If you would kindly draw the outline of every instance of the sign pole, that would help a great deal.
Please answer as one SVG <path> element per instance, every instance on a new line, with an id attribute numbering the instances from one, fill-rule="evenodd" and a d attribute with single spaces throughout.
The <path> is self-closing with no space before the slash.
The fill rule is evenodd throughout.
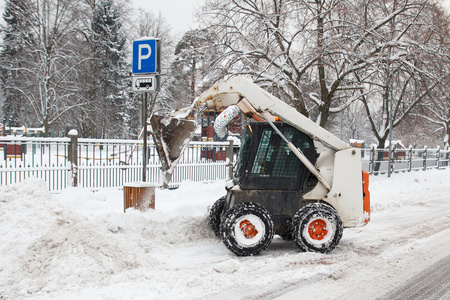
<path id="1" fill-rule="evenodd" d="M 148 106 L 148 98 L 149 93 L 158 92 L 160 89 L 160 81 L 159 77 L 160 71 L 160 40 L 156 38 L 142 38 L 133 42 L 132 57 L 132 91 L 138 93 L 143 93 L 142 125 L 144 126 L 143 131 L 143 148 L 142 179 L 143 183 L 147 181 L 148 146 L 147 139 L 148 132 L 147 128 Z"/>
<path id="2" fill-rule="evenodd" d="M 143 136 L 143 166 L 142 181 L 144 182 L 148 181 L 146 180 L 147 160 L 147 134 L 147 126 L 148 102 L 148 93 L 143 93 L 143 99 L 144 97 L 143 106 L 143 117 L 142 115 L 144 129 Z"/>

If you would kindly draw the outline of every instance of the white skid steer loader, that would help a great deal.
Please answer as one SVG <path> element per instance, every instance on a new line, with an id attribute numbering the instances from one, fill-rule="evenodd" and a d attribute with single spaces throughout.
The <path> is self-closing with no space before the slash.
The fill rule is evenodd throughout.
<path id="1" fill-rule="evenodd" d="M 326 253 L 334 249 L 341 239 L 344 227 L 364 226 L 370 220 L 370 197 L 368 187 L 369 176 L 362 169 L 360 149 L 353 148 L 301 114 L 296 110 L 262 89 L 246 78 L 239 76 L 217 84 L 205 92 L 188 108 L 173 113 L 168 117 L 152 116 L 151 122 L 155 142 L 161 161 L 166 185 L 170 180 L 171 174 L 179 157 L 191 138 L 196 127 L 196 115 L 203 105 L 216 108 L 229 107 L 216 119 L 215 128 L 217 134 L 222 134 L 226 125 L 239 111 L 260 121 L 247 123 L 243 132 L 241 146 L 233 180 L 226 185 L 227 194 L 215 202 L 210 211 L 209 222 L 214 232 L 221 238 L 228 249 L 239 256 L 257 255 L 267 248 L 276 234 L 286 239 L 293 239 L 296 245 L 303 251 Z"/>

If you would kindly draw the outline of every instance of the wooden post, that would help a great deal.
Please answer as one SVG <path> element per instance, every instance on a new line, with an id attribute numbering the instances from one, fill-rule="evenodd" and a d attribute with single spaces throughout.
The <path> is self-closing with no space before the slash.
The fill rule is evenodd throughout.
<path id="1" fill-rule="evenodd" d="M 68 159 L 71 164 L 71 177 L 72 181 L 71 184 L 74 188 L 78 186 L 78 135 L 78 131 L 73 129 L 69 131 L 68 136 L 70 138 L 70 142 L 68 154 Z"/>

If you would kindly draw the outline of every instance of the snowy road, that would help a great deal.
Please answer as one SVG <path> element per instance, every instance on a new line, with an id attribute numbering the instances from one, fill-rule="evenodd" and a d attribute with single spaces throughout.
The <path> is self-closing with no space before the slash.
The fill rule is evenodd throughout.
<path id="1" fill-rule="evenodd" d="M 442 209 L 441 201 L 431 201 L 426 204 L 420 203 L 391 211 L 373 215 L 373 222 L 364 229 L 364 233 L 354 234 L 355 240 L 350 244 L 355 248 L 346 250 L 353 254 L 345 263 L 342 270 L 287 293 L 283 293 L 280 299 L 295 299 L 302 295 L 308 295 L 308 298 L 337 299 L 361 299 L 362 294 L 367 299 L 382 297 L 385 292 L 395 288 L 399 283 L 408 286 L 413 283 L 410 277 L 447 256 L 450 252 L 450 212 L 448 204 L 446 209 Z M 362 242 L 368 246 L 356 244 L 363 240 L 363 236 L 377 236 L 379 241 L 367 240 Z M 399 299 L 414 299 L 416 298 L 404 297 Z M 343 262 L 334 262 L 339 265 Z M 385 299 L 393 299 L 389 297 Z"/>
<path id="2" fill-rule="evenodd" d="M 414 299 L 419 300 L 424 299 L 450 299 L 450 255 L 448 255 L 431 266 L 408 279 L 402 284 L 380 297 L 380 300 L 385 299 Z"/>
<path id="3" fill-rule="evenodd" d="M 397 293 L 416 292 L 404 290 L 414 285 L 428 283 L 422 279 L 429 277 L 427 272 L 448 272 L 448 258 L 450 248 L 450 170 L 395 174 L 389 179 L 385 177 L 371 177 L 372 216 L 369 224 L 362 228 L 345 229 L 341 243 L 329 254 L 301 253 L 293 243 L 276 237 L 267 250 L 257 257 L 236 257 L 214 236 L 206 221 L 206 208 L 223 194 L 223 182 L 185 185 L 174 191 L 156 191 L 156 210 L 144 213 L 128 210 L 126 214 L 122 213 L 123 192 L 115 189 L 92 192 L 80 189 L 71 189 L 57 195 L 49 195 L 41 181 L 33 180 L 23 184 L 0 188 L 0 295 L 0 299 L 32 298 L 37 299 L 286 299 L 364 299 L 390 298 Z M 448 298 L 448 287 L 443 286 L 442 296 Z"/>

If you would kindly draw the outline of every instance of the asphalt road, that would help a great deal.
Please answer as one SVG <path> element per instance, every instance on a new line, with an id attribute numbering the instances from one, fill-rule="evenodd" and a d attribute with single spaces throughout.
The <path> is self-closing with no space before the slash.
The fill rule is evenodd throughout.
<path id="1" fill-rule="evenodd" d="M 409 299 L 422 300 L 420 299 L 429 300 L 433 299 L 446 300 L 450 300 L 450 254 L 429 267 L 415 274 L 411 277 L 388 292 L 378 299 L 380 300 Z"/>

